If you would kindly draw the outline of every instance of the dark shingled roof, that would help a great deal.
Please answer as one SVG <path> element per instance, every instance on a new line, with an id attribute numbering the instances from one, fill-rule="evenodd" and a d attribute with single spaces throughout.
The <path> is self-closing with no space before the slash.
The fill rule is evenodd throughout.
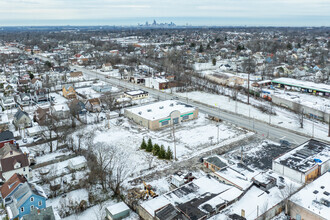
<path id="1" fill-rule="evenodd" d="M 227 166 L 227 164 L 226 164 L 223 162 L 222 162 L 220 158 L 216 156 L 212 156 L 214 157 L 210 157 L 206 159 L 206 163 L 207 162 L 216 166 L 219 168 L 222 168 Z"/>
<path id="2" fill-rule="evenodd" d="M 1 142 L 14 139 L 14 136 L 12 132 L 10 131 L 4 131 L 0 133 L 0 142 Z"/>
<path id="3" fill-rule="evenodd" d="M 189 219 L 185 216 L 179 211 L 171 204 L 168 204 L 168 205 L 156 212 L 155 215 L 157 216 L 159 220 L 187 220 Z"/>
<path id="4" fill-rule="evenodd" d="M 25 167 L 29 166 L 28 156 L 24 154 L 20 154 L 12 157 L 1 159 L 1 165 L 2 169 L 1 173 L 6 172 L 12 170 L 14 170 L 14 164 L 17 162 L 21 163 L 21 167 Z"/>

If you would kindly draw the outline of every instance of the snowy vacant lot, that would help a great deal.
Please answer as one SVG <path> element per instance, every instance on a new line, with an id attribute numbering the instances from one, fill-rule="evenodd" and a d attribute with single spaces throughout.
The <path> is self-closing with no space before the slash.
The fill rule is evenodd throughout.
<path id="1" fill-rule="evenodd" d="M 228 111 L 247 116 L 253 118 L 285 128 L 300 132 L 312 136 L 314 132 L 314 137 L 316 137 L 330 142 L 330 138 L 327 135 L 328 129 L 328 125 L 320 122 L 314 122 L 308 119 L 304 119 L 304 128 L 300 128 L 297 117 L 294 113 L 279 107 L 273 107 L 277 115 L 268 116 L 270 115 L 263 113 L 257 108 L 252 106 L 245 103 L 239 102 L 234 101 L 227 96 L 207 93 L 206 92 L 194 91 L 195 92 L 181 93 L 177 94 L 186 97 L 186 96 L 191 100 L 197 101 L 211 106 L 220 108 Z M 251 98 L 251 102 L 254 102 L 256 104 L 269 105 L 269 104 L 255 100 Z"/>
<path id="2" fill-rule="evenodd" d="M 104 122 L 104 126 L 94 125 L 90 125 L 83 129 L 85 133 L 94 132 L 94 137 L 95 149 L 98 147 L 97 142 L 105 142 L 109 147 L 113 146 L 125 153 L 125 160 L 130 161 L 129 163 L 132 167 L 132 177 L 140 175 L 142 170 L 146 170 L 150 167 L 146 159 L 152 154 L 140 149 L 143 138 L 147 141 L 149 138 L 152 140 L 153 144 L 164 145 L 165 148 L 170 147 L 174 153 L 173 130 L 171 127 L 156 131 L 151 131 L 134 123 L 125 118 L 118 118 L 123 122 L 117 123 L 119 119 L 112 119 L 110 123 L 110 129 L 107 128 L 107 122 Z M 251 134 L 242 129 L 238 129 L 224 123 L 219 123 L 219 144 L 217 144 L 218 134 L 218 128 L 216 123 L 205 118 L 205 114 L 200 114 L 198 119 L 187 122 L 177 125 L 175 129 L 176 151 L 176 156 L 179 161 L 193 157 L 234 141 L 242 139 Z M 159 160 L 155 156 L 151 167 L 156 167 L 156 169 L 161 169 L 172 162 L 164 160 Z"/>

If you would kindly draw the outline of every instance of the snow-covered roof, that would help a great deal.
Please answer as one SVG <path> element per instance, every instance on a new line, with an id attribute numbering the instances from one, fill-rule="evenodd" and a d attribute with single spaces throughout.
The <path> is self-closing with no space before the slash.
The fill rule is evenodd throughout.
<path id="1" fill-rule="evenodd" d="M 143 94 L 147 94 L 147 92 L 142 90 L 134 90 L 125 92 L 127 94 L 131 96 L 134 96 Z"/>
<path id="2" fill-rule="evenodd" d="M 106 207 L 109 212 L 113 215 L 116 215 L 125 211 L 130 210 L 130 208 L 123 202 L 119 202 L 119 203 Z"/>
<path id="3" fill-rule="evenodd" d="M 73 165 L 71 166 L 77 166 L 83 164 L 87 162 L 86 158 L 83 156 L 79 156 L 74 158 L 73 158 L 68 161 Z"/>
<path id="4" fill-rule="evenodd" d="M 240 173 L 235 170 L 228 167 L 229 168 L 225 168 L 217 172 L 216 173 L 216 174 L 224 179 L 229 182 L 236 187 L 237 187 L 243 190 L 247 189 L 252 184 L 251 180 L 247 178 L 247 177 Z"/>
<path id="5" fill-rule="evenodd" d="M 58 105 L 54 105 L 53 107 L 55 111 L 69 111 L 69 108 L 67 104 L 56 104 Z"/>
<path id="6" fill-rule="evenodd" d="M 146 105 L 138 107 L 131 108 L 125 110 L 140 116 L 142 117 L 149 120 L 156 120 L 161 119 L 167 117 L 169 117 L 172 112 L 174 111 L 178 111 L 182 114 L 194 112 L 195 108 L 189 105 L 179 102 L 172 100 L 165 100 L 167 101 L 163 101 Z"/>
<path id="7" fill-rule="evenodd" d="M 207 194 L 219 194 L 224 192 L 233 187 L 222 183 L 212 177 L 205 176 L 186 184 L 179 188 L 155 198 L 142 203 L 141 205 L 150 215 L 154 216 L 156 210 L 170 203 L 175 206 L 186 203 L 194 199 L 198 199 L 199 198 L 203 199 L 202 197 Z"/>
<path id="8" fill-rule="evenodd" d="M 322 164 L 330 160 L 330 145 L 313 139 L 312 139 L 279 157 L 274 160 L 275 162 L 299 171 L 302 172 L 306 172 L 317 164 Z M 317 161 L 314 159 L 318 159 Z"/>
<path id="9" fill-rule="evenodd" d="M 289 78 L 280 78 L 272 80 L 273 83 L 278 83 L 287 85 L 297 87 L 314 90 L 330 93 L 330 85 L 323 84 L 321 83 L 317 83 L 305 81 Z"/>
<path id="10" fill-rule="evenodd" d="M 330 183 L 330 172 L 328 172 L 323 175 L 314 181 L 292 196 L 291 201 L 303 207 L 311 212 L 324 218 L 324 219 L 328 219 L 330 215 L 330 208 L 325 205 L 326 201 L 324 200 L 327 200 L 328 205 L 329 203 Z"/>

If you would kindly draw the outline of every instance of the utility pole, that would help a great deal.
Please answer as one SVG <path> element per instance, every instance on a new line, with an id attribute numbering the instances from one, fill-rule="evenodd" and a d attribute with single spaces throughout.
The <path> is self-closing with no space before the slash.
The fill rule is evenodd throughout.
<path id="1" fill-rule="evenodd" d="M 250 103 L 249 104 L 250 93 L 250 70 L 249 68 L 248 77 L 248 106 Z"/>
<path id="2" fill-rule="evenodd" d="M 177 160 L 176 153 L 176 147 L 175 132 L 175 126 L 172 120 L 172 129 L 173 135 L 174 149 L 174 156 L 175 160 Z"/>
<path id="3" fill-rule="evenodd" d="M 215 125 L 217 126 L 217 142 L 219 145 L 219 124 Z"/>
<path id="4" fill-rule="evenodd" d="M 328 133 L 328 137 L 330 137 L 330 116 L 329 118 L 329 126 Z"/>

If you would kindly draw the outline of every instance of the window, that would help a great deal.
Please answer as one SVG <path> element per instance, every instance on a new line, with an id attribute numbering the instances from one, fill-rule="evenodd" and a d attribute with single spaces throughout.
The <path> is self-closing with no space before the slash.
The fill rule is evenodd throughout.
<path id="1" fill-rule="evenodd" d="M 25 168 L 23 168 L 23 171 L 25 171 Z"/>
<path id="2" fill-rule="evenodd" d="M 183 115 L 182 120 L 186 120 L 189 119 L 189 115 L 185 115 L 187 116 L 184 116 Z"/>
<path id="3" fill-rule="evenodd" d="M 34 197 L 31 197 L 30 200 L 32 203 L 34 201 Z"/>
<path id="4" fill-rule="evenodd" d="M 22 213 L 23 211 L 24 213 L 24 207 L 23 207 L 20 209 Z"/>
<path id="5" fill-rule="evenodd" d="M 169 121 L 168 120 L 166 121 L 161 122 L 161 125 L 164 126 L 169 124 Z"/>
<path id="6" fill-rule="evenodd" d="M 42 206 L 42 201 L 39 201 L 38 204 L 38 206 Z"/>
<path id="7" fill-rule="evenodd" d="M 31 205 L 30 208 L 31 212 L 34 208 L 34 205 Z"/>

